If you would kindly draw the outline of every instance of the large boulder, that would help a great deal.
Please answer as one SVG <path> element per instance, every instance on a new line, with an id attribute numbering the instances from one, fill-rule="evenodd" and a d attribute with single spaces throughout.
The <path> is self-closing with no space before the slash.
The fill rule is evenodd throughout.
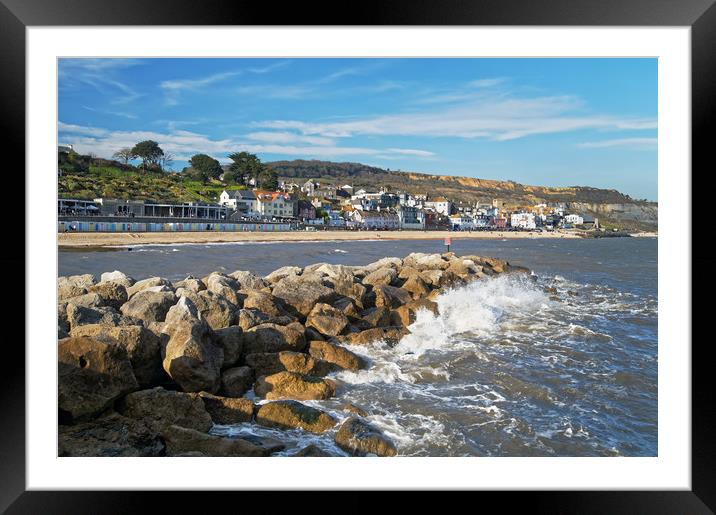
<path id="1" fill-rule="evenodd" d="M 139 388 L 126 351 L 121 345 L 83 337 L 74 338 L 70 337 L 60 341 L 58 345 L 58 404 L 61 420 L 65 422 L 81 421 L 94 417 L 112 406 L 115 400 Z"/>
<path id="2" fill-rule="evenodd" d="M 229 438 L 211 435 L 202 432 L 173 425 L 165 429 L 161 434 L 165 442 L 167 455 L 174 456 L 190 452 L 198 452 L 206 456 L 219 457 L 248 457 L 252 456 L 259 457 L 268 456 L 272 453 L 282 450 L 283 446 L 263 447 L 240 438 Z"/>
<path id="3" fill-rule="evenodd" d="M 239 283 L 234 279 L 223 274 L 213 273 L 208 276 L 206 283 L 207 290 L 226 299 L 237 307 L 241 307 L 243 300 L 243 296 L 238 295 Z"/>
<path id="4" fill-rule="evenodd" d="M 307 317 L 305 327 L 313 327 L 322 334 L 328 336 L 336 336 L 342 333 L 349 322 L 345 314 L 341 311 L 329 305 L 321 303 L 317 303 Z"/>
<path id="5" fill-rule="evenodd" d="M 311 376 L 321 377 L 339 369 L 333 364 L 300 352 L 283 351 L 278 353 L 259 353 L 246 355 L 245 360 L 246 364 L 254 370 L 257 377 L 269 375 L 284 371 L 294 372 Z"/>
<path id="6" fill-rule="evenodd" d="M 398 308 L 391 313 L 391 323 L 396 326 L 401 326 L 406 327 L 415 322 L 418 310 L 425 309 L 437 316 L 439 313 L 438 306 L 436 302 L 426 299 L 418 299 L 410 302 Z"/>
<path id="7" fill-rule="evenodd" d="M 88 337 L 109 342 L 116 342 L 125 349 L 132 366 L 133 372 L 140 387 L 152 386 L 162 380 L 165 376 L 161 363 L 160 341 L 156 335 L 144 327 L 139 325 L 108 326 L 100 324 L 91 324 L 76 326 L 70 334 L 74 337 Z"/>
<path id="8" fill-rule="evenodd" d="M 370 454 L 381 456 L 394 456 L 398 453 L 395 444 L 378 430 L 367 422 L 356 417 L 352 417 L 343 423 L 335 437 L 335 442 L 341 449 L 354 456 L 364 456 Z"/>
<path id="9" fill-rule="evenodd" d="M 94 293 L 85 293 L 65 299 L 61 299 L 80 307 L 86 307 L 91 308 L 104 306 L 104 301 L 102 297 L 97 293 L 93 292 Z"/>
<path id="10" fill-rule="evenodd" d="M 188 290 L 182 290 L 183 296 L 191 300 L 203 318 L 212 329 L 217 329 L 229 327 L 235 322 L 236 312 L 236 306 L 224 297 L 211 291 L 206 291 L 192 292 Z"/>
<path id="11" fill-rule="evenodd" d="M 250 367 L 244 366 L 226 369 L 221 376 L 221 393 L 227 397 L 241 397 L 252 387 L 255 377 L 254 372 Z"/>
<path id="12" fill-rule="evenodd" d="M 276 283 L 273 289 L 273 295 L 283 301 L 288 307 L 293 309 L 295 313 L 304 317 L 308 315 L 317 303 L 323 303 L 330 304 L 336 296 L 336 292 L 323 284 L 320 279 L 315 276 L 293 276 L 287 277 Z"/>
<path id="13" fill-rule="evenodd" d="M 192 276 L 188 276 L 188 277 L 181 281 L 173 283 L 177 290 L 177 294 L 179 297 L 179 289 L 195 292 L 203 291 L 207 289 L 205 284 L 201 280 L 196 278 Z"/>
<path id="14" fill-rule="evenodd" d="M 160 387 L 138 391 L 129 394 L 118 403 L 118 411 L 125 416 L 143 421 L 156 431 L 160 432 L 170 425 L 176 425 L 205 432 L 209 431 L 213 425 L 211 417 L 205 408 L 203 400 L 199 395 L 166 390 Z"/>
<path id="15" fill-rule="evenodd" d="M 292 429 L 299 428 L 314 433 L 321 433 L 334 427 L 337 423 L 335 419 L 326 413 L 322 411 L 292 400 L 285 400 L 267 403 L 260 406 L 256 414 L 256 422 L 261 425 L 268 427 L 284 429 Z"/>
<path id="16" fill-rule="evenodd" d="M 390 327 L 379 327 L 362 331 L 357 333 L 353 333 L 345 336 L 341 336 L 336 338 L 339 342 L 347 343 L 353 345 L 368 345 L 373 343 L 382 342 L 392 345 L 398 343 L 402 337 L 410 333 L 403 327 L 388 326 Z"/>
<path id="17" fill-rule="evenodd" d="M 440 254 L 430 254 L 414 253 L 405 258 L 405 264 L 421 271 L 424 270 L 430 270 L 439 269 L 444 270 L 449 267 L 449 262 Z"/>
<path id="18" fill-rule="evenodd" d="M 206 409 L 214 423 L 227 425 L 251 422 L 255 409 L 253 402 L 249 399 L 245 398 L 233 398 L 213 395 L 205 392 L 200 392 L 199 395 L 202 399 Z"/>
<path id="19" fill-rule="evenodd" d="M 483 275 L 482 271 L 483 267 L 474 263 L 472 260 L 460 258 L 456 258 L 449 261 L 450 265 L 447 271 L 451 272 L 463 279 L 471 279 L 475 276 L 479 277 Z"/>
<path id="20" fill-rule="evenodd" d="M 403 259 L 395 257 L 386 257 L 374 262 L 367 265 L 363 268 L 369 273 L 379 269 L 388 267 L 393 268 L 397 270 L 401 268 L 404 263 Z"/>
<path id="21" fill-rule="evenodd" d="M 158 433 L 142 421 L 122 416 L 116 413 L 111 413 L 95 420 L 75 425 L 58 425 L 58 457 L 155 457 L 164 455 L 164 444 Z"/>
<path id="22" fill-rule="evenodd" d="M 100 282 L 114 282 L 122 285 L 128 288 L 134 285 L 136 281 L 132 278 L 120 271 L 116 271 L 102 273 L 100 278 Z"/>
<path id="23" fill-rule="evenodd" d="M 395 268 L 386 267 L 378 269 L 370 273 L 363 278 L 363 284 L 367 284 L 372 286 L 383 285 L 390 285 L 394 283 L 398 276 L 398 273 Z"/>
<path id="24" fill-rule="evenodd" d="M 58 299 L 63 300 L 85 294 L 89 288 L 95 284 L 94 276 L 90 274 L 85 274 L 83 275 L 77 275 L 68 277 L 64 276 L 58 277 L 57 281 Z"/>
<path id="25" fill-rule="evenodd" d="M 95 293 L 101 298 L 103 305 L 109 306 L 118 309 L 128 300 L 128 294 L 125 286 L 116 282 L 108 281 L 110 282 L 101 282 L 92 286 L 87 290 L 90 294 Z"/>
<path id="26" fill-rule="evenodd" d="M 302 271 L 301 267 L 291 266 L 284 266 L 272 272 L 263 278 L 265 281 L 271 284 L 273 284 L 287 277 L 297 276 L 301 275 Z"/>
<path id="27" fill-rule="evenodd" d="M 179 384 L 182 389 L 189 392 L 204 391 L 214 393 L 218 390 L 220 383 L 220 372 L 223 361 L 223 349 L 212 342 L 210 329 L 206 323 L 200 316 L 196 307 L 187 297 L 182 297 L 178 303 L 169 310 L 163 331 L 170 337 L 164 350 L 163 367 L 172 379 Z"/>
<path id="28" fill-rule="evenodd" d="M 135 317 L 148 322 L 163 322 L 169 310 L 177 301 L 175 294 L 170 291 L 152 291 L 142 290 L 132 295 L 129 301 L 122 305 L 120 310 L 124 315 Z"/>
<path id="29" fill-rule="evenodd" d="M 243 302 L 243 308 L 257 310 L 272 317 L 276 317 L 287 316 L 288 314 L 281 300 L 269 293 L 261 291 L 244 291 L 246 297 Z"/>
<path id="30" fill-rule="evenodd" d="M 309 354 L 316 359 L 333 364 L 343 369 L 355 371 L 365 367 L 363 359 L 354 353 L 338 345 L 324 341 L 314 341 L 309 342 Z"/>
<path id="31" fill-rule="evenodd" d="M 134 284 L 127 288 L 127 294 L 130 299 L 137 293 L 148 288 L 160 286 L 165 286 L 172 289 L 172 285 L 169 280 L 159 277 L 153 277 L 147 279 L 141 280 L 134 283 Z"/>
<path id="32" fill-rule="evenodd" d="M 244 332 L 244 354 L 275 352 L 290 350 L 300 352 L 305 348 L 306 344 L 305 336 L 303 330 L 293 325 L 282 326 L 275 324 L 268 323 L 252 327 Z"/>
<path id="33" fill-rule="evenodd" d="M 222 348 L 224 357 L 222 367 L 227 368 L 237 363 L 241 358 L 243 350 L 243 330 L 238 326 L 232 326 L 224 328 L 218 329 L 214 331 L 215 339 L 215 343 Z"/>
<path id="34" fill-rule="evenodd" d="M 243 308 L 237 312 L 235 323 L 245 331 L 253 327 L 266 323 L 271 323 L 271 317 L 268 315 L 256 309 L 249 309 Z"/>
<path id="35" fill-rule="evenodd" d="M 314 444 L 310 444 L 290 456 L 294 457 L 335 457 L 336 455 L 328 452 L 322 449 Z"/>
<path id="36" fill-rule="evenodd" d="M 251 290 L 256 291 L 260 290 L 269 284 L 263 279 L 247 271 L 236 271 L 228 275 L 238 283 L 238 290 Z"/>
<path id="37" fill-rule="evenodd" d="M 360 318 L 371 327 L 383 327 L 391 325 L 390 314 L 390 310 L 385 307 L 378 307 L 374 308 L 370 308 L 360 314 Z"/>
<path id="38" fill-rule="evenodd" d="M 411 293 L 404 289 L 385 285 L 379 285 L 374 287 L 373 292 L 375 296 L 375 307 L 396 308 L 412 300 Z"/>
<path id="39" fill-rule="evenodd" d="M 284 371 L 268 376 L 263 376 L 258 379 L 254 388 L 256 395 L 270 400 L 275 399 L 291 399 L 304 400 L 327 399 L 333 396 L 336 390 L 336 386 L 334 382 L 328 379 L 323 379 L 291 372 Z"/>
<path id="40" fill-rule="evenodd" d="M 409 292 L 413 299 L 418 299 L 422 298 L 426 296 L 431 292 L 431 288 L 420 276 L 416 274 L 408 278 L 402 286 L 402 289 Z"/>
<path id="41" fill-rule="evenodd" d="M 130 321 L 121 316 L 115 309 L 108 307 L 84 307 L 75 305 L 71 300 L 66 306 L 66 316 L 70 331 L 80 326 L 90 324 L 100 324 L 107 327 L 112 326 L 124 325 Z"/>

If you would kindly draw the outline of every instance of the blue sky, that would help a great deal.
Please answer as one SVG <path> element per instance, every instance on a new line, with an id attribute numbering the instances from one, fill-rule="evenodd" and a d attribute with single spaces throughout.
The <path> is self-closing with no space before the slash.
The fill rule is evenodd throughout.
<path id="1" fill-rule="evenodd" d="M 636 198 L 657 199 L 657 59 L 247 59 L 59 59 L 59 142 L 73 144 L 78 151 L 108 158 L 115 150 L 152 138 L 175 157 L 174 168 L 180 171 L 194 153 L 206 153 L 226 163 L 229 152 L 245 150 L 256 154 L 263 160 L 316 159 L 359 162 L 391 169 L 514 181 L 527 184 L 554 186 L 589 186 L 617 189 Z"/>

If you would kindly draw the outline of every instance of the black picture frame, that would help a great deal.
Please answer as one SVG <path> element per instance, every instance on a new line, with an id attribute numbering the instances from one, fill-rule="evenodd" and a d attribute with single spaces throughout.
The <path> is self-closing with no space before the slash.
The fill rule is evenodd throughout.
<path id="1" fill-rule="evenodd" d="M 233 2 L 177 0 L 0 0 L 0 109 L 5 149 L 25 149 L 25 29 L 29 26 L 133 25 L 420 25 L 691 26 L 692 90 L 692 172 L 684 170 L 684 181 L 699 178 L 699 187 L 692 198 L 694 221 L 708 209 L 707 188 L 703 187 L 710 171 L 711 139 L 716 120 L 716 0 L 554 0 L 537 2 L 533 0 L 446 0 L 439 2 L 397 1 L 323 4 L 250 2 L 238 0 Z M 531 510 L 553 513 L 713 513 L 716 509 L 716 433 L 714 388 L 708 351 L 712 339 L 696 340 L 692 348 L 692 491 L 526 492 L 478 493 L 485 498 L 503 497 L 525 502 Z M 189 495 L 176 493 L 64 492 L 25 492 L 25 355 L 23 347 L 5 332 L 3 358 L 0 428 L 0 510 L 9 513 L 129 513 L 147 505 L 151 498 L 160 495 L 164 511 L 177 507 L 188 508 Z M 13 271 L 15 291 L 23 291 L 26 268 L 22 250 L 0 254 L 5 271 Z M 708 272 L 714 258 L 692 255 L 692 269 L 708 271 L 698 280 L 704 291 L 713 283 L 713 274 Z M 8 152 L 4 158 L 7 169 L 25 170 L 24 151 Z M 708 303 L 693 302 L 692 321 L 707 319 Z M 17 173 L 14 191 L 25 191 L 24 179 Z M 358 498 L 359 492 L 343 496 L 344 503 Z M 226 494 L 219 495 L 235 501 L 240 494 Z M 19 241 L 30 236 L 26 227 Z M 692 342 L 669 342 L 688 346 Z"/>

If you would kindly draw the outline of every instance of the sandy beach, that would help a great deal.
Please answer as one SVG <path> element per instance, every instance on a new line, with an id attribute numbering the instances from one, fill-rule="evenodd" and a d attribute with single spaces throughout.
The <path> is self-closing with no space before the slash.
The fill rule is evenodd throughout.
<path id="1" fill-rule="evenodd" d="M 271 233 L 253 232 L 190 232 L 134 233 L 58 233 L 58 243 L 59 247 L 100 247 L 147 244 L 198 243 L 304 241 L 364 240 L 381 239 L 379 240 L 443 239 L 450 236 L 453 240 L 468 239 L 580 238 L 578 234 L 567 232 L 513 232 L 509 231 L 483 232 L 414 231 L 354 231 L 296 231 Z"/>

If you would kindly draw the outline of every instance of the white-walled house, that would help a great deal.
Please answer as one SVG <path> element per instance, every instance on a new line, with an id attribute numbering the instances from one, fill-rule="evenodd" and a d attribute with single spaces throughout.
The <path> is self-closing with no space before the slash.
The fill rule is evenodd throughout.
<path id="1" fill-rule="evenodd" d="M 510 224 L 513 228 L 528 229 L 536 229 L 536 223 L 534 214 L 530 213 L 512 213 L 510 220 Z"/>
<path id="2" fill-rule="evenodd" d="M 269 218 L 275 217 L 278 218 L 289 218 L 294 217 L 294 203 L 289 194 L 281 192 L 263 191 L 255 191 L 258 205 L 257 211 L 262 215 Z"/>
<path id="3" fill-rule="evenodd" d="M 437 197 L 437 198 L 424 202 L 424 206 L 428 208 L 432 208 L 436 212 L 445 216 L 449 216 L 451 212 L 452 208 L 452 203 L 444 197 Z"/>
<path id="4" fill-rule="evenodd" d="M 242 213 L 256 213 L 258 210 L 257 198 L 253 191 L 249 190 L 233 190 L 231 191 L 223 190 L 219 198 L 219 204 L 233 209 Z"/>
<path id="5" fill-rule="evenodd" d="M 400 229 L 404 229 L 423 230 L 425 227 L 425 221 L 424 214 L 420 209 L 410 206 L 404 205 L 397 208 L 397 213 Z"/>
<path id="6" fill-rule="evenodd" d="M 457 230 L 470 230 L 474 229 L 474 222 L 472 217 L 468 215 L 463 213 L 464 214 L 454 214 L 449 216 L 450 224 L 451 228 Z"/>
<path id="7" fill-rule="evenodd" d="M 569 214 L 565 216 L 564 217 L 564 221 L 569 224 L 576 225 L 580 225 L 584 223 L 584 219 L 582 216 L 575 214 Z"/>

